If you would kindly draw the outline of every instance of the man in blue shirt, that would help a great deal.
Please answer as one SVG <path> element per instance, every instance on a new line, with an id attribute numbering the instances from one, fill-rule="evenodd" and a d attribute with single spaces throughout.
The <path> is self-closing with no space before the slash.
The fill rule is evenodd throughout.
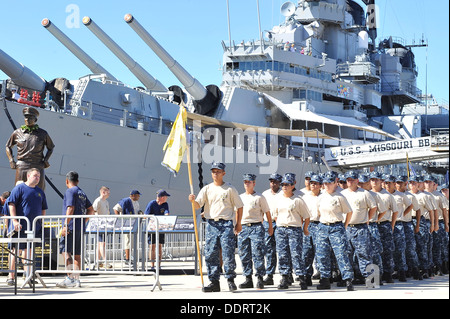
<path id="1" fill-rule="evenodd" d="M 132 215 L 140 213 L 140 206 L 138 201 L 140 197 L 141 193 L 137 190 L 132 190 L 129 197 L 124 198 L 117 203 L 113 208 L 113 210 L 116 215 Z M 124 239 L 125 255 L 125 264 L 130 266 L 130 252 L 131 248 L 134 244 L 133 236 L 128 232 L 123 234 Z M 135 221 L 137 219 L 132 220 L 130 218 L 130 222 Z"/>
<path id="2" fill-rule="evenodd" d="M 10 216 L 15 217 L 23 216 L 29 219 L 30 224 L 28 229 L 26 220 L 22 219 L 12 219 L 9 223 L 9 233 L 14 232 L 13 238 L 27 238 L 25 231 L 32 229 L 34 219 L 39 216 L 45 215 L 47 208 L 48 210 L 45 194 L 38 186 L 40 179 L 40 170 L 33 168 L 27 172 L 27 181 L 13 188 L 7 202 Z M 19 249 L 22 254 L 22 258 L 26 258 L 26 243 L 19 243 Z M 41 223 L 37 222 L 34 236 L 39 237 L 41 234 Z M 14 284 L 14 274 L 12 271 L 7 281 L 8 285 Z M 15 260 L 14 256 L 11 256 L 11 270 L 14 270 L 15 264 Z"/>
<path id="3" fill-rule="evenodd" d="M 87 220 L 89 218 L 71 218 L 71 216 L 89 215 L 93 214 L 94 211 L 91 203 L 82 189 L 78 187 L 79 179 L 78 173 L 71 171 L 66 176 L 66 183 L 67 189 L 64 198 L 63 205 L 63 212 L 67 217 L 63 223 L 63 227 L 61 231 L 60 248 L 60 252 L 65 256 L 66 266 L 69 269 L 81 269 L 81 250 L 82 238 Z M 80 287 L 80 282 L 78 278 L 73 277 L 69 274 L 63 282 L 57 284 L 58 287 L 63 288 Z M 74 260 L 72 257 L 74 254 Z"/>
<path id="4" fill-rule="evenodd" d="M 157 196 L 156 200 L 151 201 L 147 206 L 144 215 L 153 215 L 158 216 L 169 215 L 169 206 L 167 200 L 170 195 L 164 190 L 160 190 L 157 192 Z M 153 269 L 155 265 L 155 246 L 156 238 L 155 234 L 152 234 L 148 244 L 151 244 L 151 258 L 152 262 L 151 263 Z M 160 253 L 159 255 L 160 261 L 162 254 L 162 246 L 165 242 L 165 238 L 164 234 L 159 234 L 159 249 Z"/>

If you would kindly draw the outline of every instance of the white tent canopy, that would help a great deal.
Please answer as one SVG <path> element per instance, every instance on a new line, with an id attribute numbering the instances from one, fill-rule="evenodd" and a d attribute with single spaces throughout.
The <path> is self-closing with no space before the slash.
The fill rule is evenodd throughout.
<path id="1" fill-rule="evenodd" d="M 304 111 L 294 108 L 289 105 L 284 104 L 280 101 L 275 98 L 265 94 L 264 95 L 267 99 L 281 110 L 286 116 L 292 120 L 299 120 L 304 121 L 321 123 L 338 126 L 351 128 L 355 129 L 369 132 L 377 134 L 388 137 L 394 139 L 398 139 L 398 138 L 380 129 L 371 126 L 363 122 L 351 117 L 336 116 L 330 115 L 317 114 L 309 111 Z"/>

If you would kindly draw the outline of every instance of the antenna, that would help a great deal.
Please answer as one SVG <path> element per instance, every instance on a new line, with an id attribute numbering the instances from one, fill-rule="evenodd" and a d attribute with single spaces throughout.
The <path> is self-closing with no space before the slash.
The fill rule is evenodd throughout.
<path id="1" fill-rule="evenodd" d="M 295 13 L 296 7 L 294 3 L 290 2 L 287 2 L 283 4 L 281 8 L 281 14 L 286 17 L 290 17 L 291 16 Z"/>

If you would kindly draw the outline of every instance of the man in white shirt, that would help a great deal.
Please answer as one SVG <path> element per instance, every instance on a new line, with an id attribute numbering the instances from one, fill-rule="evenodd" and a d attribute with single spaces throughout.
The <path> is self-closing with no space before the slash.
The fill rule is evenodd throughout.
<path id="1" fill-rule="evenodd" d="M 94 211 L 95 215 L 109 215 L 110 213 L 109 203 L 107 200 L 110 195 L 110 188 L 103 186 L 100 189 L 100 196 L 94 201 L 93 206 Z M 98 250 L 97 248 L 98 266 L 100 268 L 105 268 L 105 263 L 107 268 L 112 268 L 112 266 L 107 264 L 106 263 L 106 257 L 105 253 L 106 241 L 105 243 L 106 233 L 98 233 Z M 105 222 L 106 220 L 99 219 L 98 222 Z"/>

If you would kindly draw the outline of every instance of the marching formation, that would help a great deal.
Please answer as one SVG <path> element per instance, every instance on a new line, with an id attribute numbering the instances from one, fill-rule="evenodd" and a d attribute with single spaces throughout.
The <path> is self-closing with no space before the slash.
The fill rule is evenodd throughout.
<path id="1" fill-rule="evenodd" d="M 261 290 L 266 286 L 275 284 L 273 279 L 277 266 L 281 279 L 277 289 L 287 289 L 297 280 L 303 291 L 312 285 L 312 278 L 321 278 L 316 288 L 320 290 L 330 289 L 333 282 L 351 292 L 356 284 L 368 284 L 376 280 L 375 271 L 381 276 L 380 284 L 393 283 L 395 278 L 404 283 L 410 276 L 415 280 L 422 280 L 435 275 L 448 274 L 449 211 L 448 185 L 442 185 L 439 191 L 437 180 L 431 175 L 413 177 L 385 175 L 375 171 L 366 176 L 351 170 L 343 175 L 332 171 L 322 174 L 306 172 L 304 189 L 296 189 L 297 180 L 295 174 L 272 174 L 269 179 L 270 188 L 260 194 L 255 191 L 256 175 L 246 173 L 243 177 L 245 192 L 239 195 L 237 189 L 224 181 L 226 165 L 222 163 L 213 163 L 211 170 L 213 182 L 202 188 L 198 195 L 192 194 L 188 196 L 195 209 L 203 208 L 206 226 L 205 258 L 210 285 L 203 287 L 203 292 L 220 292 L 220 273 L 225 276 L 230 291 L 238 290 L 234 281 L 236 277 L 235 247 L 238 247 L 245 281 L 239 285 L 240 289 L 253 288 L 253 267 L 257 278 L 256 287 Z"/>

